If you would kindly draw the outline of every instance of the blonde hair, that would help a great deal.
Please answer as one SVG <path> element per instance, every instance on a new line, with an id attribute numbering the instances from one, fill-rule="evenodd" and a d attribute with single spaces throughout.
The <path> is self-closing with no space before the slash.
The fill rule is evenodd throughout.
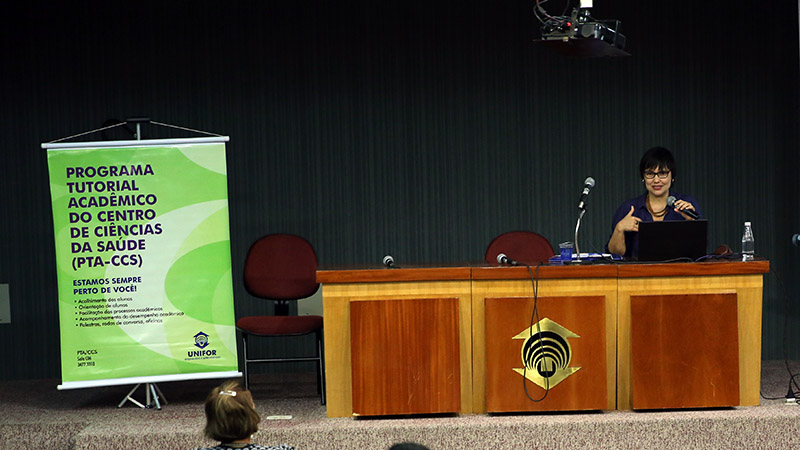
<path id="1" fill-rule="evenodd" d="M 223 443 L 249 438 L 253 434 L 258 431 L 258 425 L 260 421 L 260 416 L 255 410 L 253 401 L 250 391 L 244 390 L 239 382 L 235 380 L 230 380 L 213 389 L 205 401 L 205 412 L 207 421 L 204 431 L 205 436 Z"/>

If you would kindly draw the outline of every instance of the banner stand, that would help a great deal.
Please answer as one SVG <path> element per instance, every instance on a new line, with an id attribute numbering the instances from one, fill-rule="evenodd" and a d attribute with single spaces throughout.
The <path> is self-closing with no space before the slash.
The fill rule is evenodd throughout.
<path id="1" fill-rule="evenodd" d="M 141 384 L 136 384 L 126 396 L 122 400 L 118 405 L 120 409 L 127 400 L 143 409 L 152 408 L 154 404 L 158 410 L 161 410 L 161 406 L 159 400 L 159 393 L 163 398 L 163 395 L 158 387 L 155 383 L 145 383 L 146 403 L 143 404 L 135 400 L 132 396 Z M 133 122 L 136 126 L 136 140 L 141 140 L 141 123 L 145 122 L 150 123 L 150 118 L 136 118 L 134 119 L 127 119 L 126 122 Z M 167 403 L 166 398 L 163 403 Z"/>
<path id="2" fill-rule="evenodd" d="M 159 388 L 156 383 L 145 383 L 146 403 L 144 404 L 131 397 L 141 384 L 136 384 L 120 403 L 118 404 L 118 408 L 122 407 L 127 400 L 144 409 L 149 409 L 155 407 L 156 409 L 161 410 L 161 405 L 158 398 L 162 399 L 164 404 L 167 404 L 168 402 Z"/>
<path id="3" fill-rule="evenodd" d="M 77 134 L 54 140 L 47 143 L 47 145 L 54 144 L 78 137 L 118 127 L 125 126 L 130 123 L 135 124 L 136 130 L 134 134 L 136 141 L 141 140 L 141 123 L 147 123 L 163 127 L 177 129 L 215 137 L 224 137 L 218 134 L 170 124 L 153 121 L 149 118 L 143 117 L 141 118 L 128 118 L 123 121 L 97 129 L 92 130 Z M 41 145 L 46 148 L 45 144 Z"/>
<path id="4" fill-rule="evenodd" d="M 159 401 L 159 396 L 164 399 L 164 404 L 168 403 L 156 383 L 145 383 L 145 388 L 146 398 L 145 405 L 131 397 L 141 384 L 136 384 L 116 407 L 121 408 L 125 402 L 129 401 L 143 409 L 155 408 L 161 411 L 161 405 Z M 137 141 L 141 140 L 141 123 L 150 123 L 150 118 L 130 118 L 125 121 L 127 122 L 135 123 L 136 127 L 135 137 Z"/>
<path id="5" fill-rule="evenodd" d="M 122 408 L 125 403 L 129 401 L 140 408 L 145 409 L 162 409 L 162 404 L 169 404 L 156 382 L 142 380 L 135 384 L 119 403 L 117 407 Z M 129 124 L 135 124 L 134 141 L 118 141 L 118 145 L 138 145 L 137 142 L 142 141 L 141 123 L 151 123 L 155 125 L 214 136 L 216 138 L 206 138 L 194 139 L 199 142 L 208 139 L 212 142 L 217 142 L 219 137 L 227 141 L 227 137 L 213 133 L 151 121 L 150 118 L 128 118 L 123 122 L 109 126 L 56 140 L 41 146 L 45 148 L 51 148 L 49 145 L 95 132 Z M 144 384 L 145 397 L 144 404 L 133 397 L 136 391 Z M 235 376 L 241 376 L 240 372 L 225 371 L 216 373 L 216 375 Z M 64 148 L 71 148 L 73 144 L 56 144 Z M 160 140 L 166 145 L 170 145 L 173 139 Z M 208 373 L 209 376 L 201 376 L 195 378 L 212 378 L 217 376 Z M 70 383 L 64 383 L 59 389 L 73 388 L 66 386 Z M 79 143 L 75 145 L 83 147 L 87 143 Z M 171 379 L 172 375 L 166 375 L 167 379 Z M 132 377 L 133 382 L 138 377 Z M 202 350 L 205 346 L 199 346 Z M 75 384 L 83 383 L 79 381 Z M 198 334 L 206 334 L 201 332 Z"/>
<path id="6" fill-rule="evenodd" d="M 143 409 L 149 409 L 155 406 L 158 411 L 162 409 L 159 401 L 159 397 L 163 398 L 164 404 L 168 403 L 156 383 L 148 383 L 145 384 L 146 401 L 145 399 L 145 405 L 131 397 L 141 384 L 136 384 L 116 407 L 121 408 L 127 400 Z M 135 136 L 137 141 L 141 140 L 141 123 L 150 123 L 150 118 L 130 118 L 125 121 L 135 123 L 136 127 L 136 131 Z"/>

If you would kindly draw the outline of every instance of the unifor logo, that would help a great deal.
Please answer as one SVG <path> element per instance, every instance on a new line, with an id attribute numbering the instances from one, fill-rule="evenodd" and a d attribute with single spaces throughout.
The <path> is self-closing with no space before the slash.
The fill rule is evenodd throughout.
<path id="1" fill-rule="evenodd" d="M 513 370 L 544 389 L 552 388 L 581 368 L 579 367 L 569 367 L 572 356 L 572 351 L 568 339 L 581 337 L 548 318 L 544 318 L 537 323 L 521 332 L 512 338 L 524 340 L 521 350 L 521 358 L 524 368 L 514 368 Z"/>
<path id="2" fill-rule="evenodd" d="M 205 348 L 208 344 L 208 335 L 202 331 L 194 335 L 195 343 L 194 345 L 201 349 Z"/>

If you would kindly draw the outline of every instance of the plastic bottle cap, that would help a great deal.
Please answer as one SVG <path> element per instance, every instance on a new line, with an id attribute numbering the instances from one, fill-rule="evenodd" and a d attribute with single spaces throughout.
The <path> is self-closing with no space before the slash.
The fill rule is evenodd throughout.
<path id="1" fill-rule="evenodd" d="M 750 221 L 746 221 L 744 225 L 747 226 L 751 226 L 751 222 Z"/>

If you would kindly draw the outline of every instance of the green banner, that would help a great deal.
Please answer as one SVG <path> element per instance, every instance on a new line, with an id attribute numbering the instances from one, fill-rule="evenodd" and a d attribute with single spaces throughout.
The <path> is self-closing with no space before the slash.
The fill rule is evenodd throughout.
<path id="1" fill-rule="evenodd" d="M 62 389 L 118 384 L 236 376 L 238 367 L 233 302 L 224 137 L 215 142 L 206 140 L 135 141 L 135 145 L 117 146 L 112 142 L 94 143 L 75 148 L 75 144 L 47 145 L 56 247 L 61 348 Z"/>

